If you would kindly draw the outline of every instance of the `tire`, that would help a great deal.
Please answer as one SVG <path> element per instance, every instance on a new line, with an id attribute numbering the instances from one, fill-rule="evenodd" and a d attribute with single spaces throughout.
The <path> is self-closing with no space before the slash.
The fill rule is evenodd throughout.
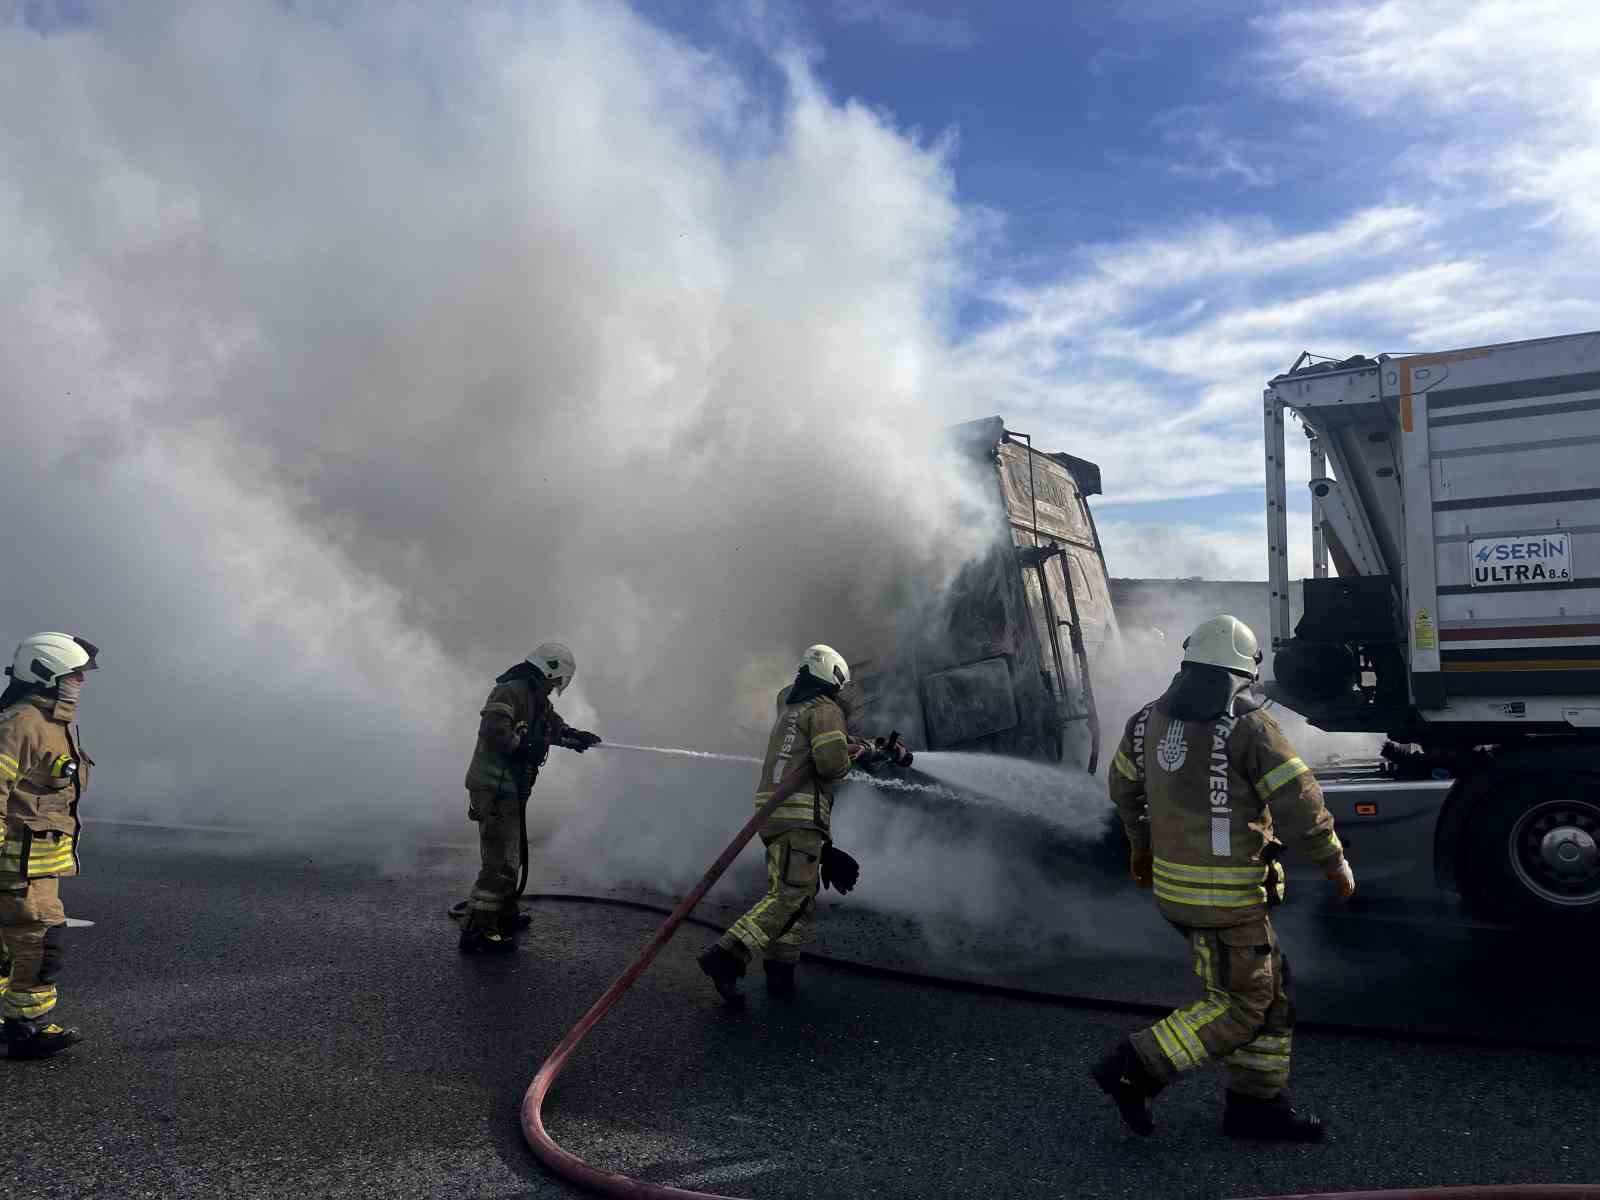
<path id="1" fill-rule="evenodd" d="M 1480 910 L 1533 923 L 1600 922 L 1600 776 L 1579 772 L 1497 772 L 1473 811 L 1467 833 L 1468 846 L 1466 892 Z"/>

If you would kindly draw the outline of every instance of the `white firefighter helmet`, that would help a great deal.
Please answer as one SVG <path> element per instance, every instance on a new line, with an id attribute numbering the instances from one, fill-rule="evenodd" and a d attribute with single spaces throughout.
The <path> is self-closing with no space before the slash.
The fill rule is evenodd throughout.
<path id="1" fill-rule="evenodd" d="M 548 642 L 540 645 L 527 656 L 527 661 L 536 668 L 551 684 L 554 691 L 560 695 L 571 682 L 576 674 L 576 662 L 572 651 L 564 644 L 557 642 Z"/>
<path id="2" fill-rule="evenodd" d="M 1182 661 L 1219 667 L 1252 679 L 1256 677 L 1262 657 L 1256 636 L 1247 624 L 1232 615 L 1219 615 L 1200 624 L 1183 643 L 1184 656 Z"/>
<path id="3" fill-rule="evenodd" d="M 15 653 L 13 665 L 4 672 L 19 682 L 53 687 L 62 675 L 97 669 L 97 646 L 67 633 L 45 632 L 33 635 L 20 643 Z"/>
<path id="4" fill-rule="evenodd" d="M 848 663 L 836 650 L 824 644 L 814 644 L 806 650 L 798 668 L 825 684 L 835 688 L 847 685 L 851 677 Z"/>

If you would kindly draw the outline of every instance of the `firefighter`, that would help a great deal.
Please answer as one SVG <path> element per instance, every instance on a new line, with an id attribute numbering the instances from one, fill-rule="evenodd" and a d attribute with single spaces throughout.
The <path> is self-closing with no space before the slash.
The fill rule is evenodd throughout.
<path id="1" fill-rule="evenodd" d="M 807 649 L 793 683 L 778 693 L 777 712 L 754 801 L 757 809 L 763 808 L 784 776 L 802 762 L 810 761 L 812 777 L 769 816 L 758 833 L 766 848 L 768 889 L 765 895 L 697 959 L 724 1001 L 736 1007 L 744 1002 L 737 985 L 752 958 L 762 959 L 767 992 L 783 997 L 794 993 L 796 964 L 811 932 L 819 884 L 848 894 L 860 873 L 857 862 L 831 843 L 830 824 L 835 788 L 854 766 L 909 766 L 913 756 L 894 736 L 871 743 L 850 739 L 839 692 L 851 679 L 847 661 L 830 646 L 818 644 Z"/>
<path id="2" fill-rule="evenodd" d="M 1223 1062 L 1228 1079 L 1223 1131 L 1230 1136 L 1316 1142 L 1324 1132 L 1319 1118 L 1295 1111 L 1287 1093 L 1293 1018 L 1289 969 L 1267 911 L 1283 898 L 1282 852 L 1288 844 L 1320 866 L 1343 900 L 1354 894 L 1355 880 L 1312 772 L 1249 691 L 1262 659 L 1254 633 L 1243 622 L 1225 614 L 1204 622 L 1185 640 L 1181 670 L 1163 696 L 1131 717 L 1110 769 L 1110 792 L 1131 844 L 1130 871 L 1139 888 L 1153 888 L 1159 910 L 1189 942 L 1206 997 L 1125 1040 L 1091 1070 L 1095 1081 L 1112 1097 L 1129 1127 L 1146 1136 L 1154 1130 L 1150 1102 L 1172 1079 L 1210 1062 Z"/>
<path id="3" fill-rule="evenodd" d="M 565 645 L 552 642 L 540 645 L 525 659 L 500 675 L 480 712 L 478 737 L 465 779 L 469 797 L 468 816 L 479 825 L 481 869 L 465 908 L 459 947 L 463 953 L 508 953 L 515 949 L 515 932 L 529 921 L 518 909 L 517 898 L 526 879 L 526 806 L 539 771 L 553 744 L 581 753 L 601 741 L 600 736 L 568 726 L 551 705 L 550 692 L 562 693 L 576 675 L 575 657 Z"/>
<path id="4" fill-rule="evenodd" d="M 93 762 L 81 749 L 73 723 L 86 671 L 97 669 L 97 647 L 66 633 L 46 632 L 24 639 L 5 673 L 11 680 L 0 699 L 0 943 L 0 1012 L 9 1058 L 38 1059 L 57 1053 L 83 1040 L 80 1032 L 45 1019 L 57 1007 L 66 918 L 60 897 L 60 878 L 79 873 L 80 805 Z"/>

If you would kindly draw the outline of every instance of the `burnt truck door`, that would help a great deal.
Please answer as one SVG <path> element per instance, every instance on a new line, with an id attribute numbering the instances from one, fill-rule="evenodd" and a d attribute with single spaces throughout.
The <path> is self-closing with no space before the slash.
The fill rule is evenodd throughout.
<path id="1" fill-rule="evenodd" d="M 1093 665 L 1102 647 L 1118 636 L 1099 542 L 1082 488 L 1071 464 L 1081 460 L 1041 453 L 1025 443 L 1026 435 L 1007 433 L 997 448 L 1002 497 L 1020 571 L 1032 636 L 1036 641 L 1047 709 L 1046 720 L 1056 759 L 1083 762 L 1092 774 L 1098 767 L 1100 733 L 1092 683 Z"/>

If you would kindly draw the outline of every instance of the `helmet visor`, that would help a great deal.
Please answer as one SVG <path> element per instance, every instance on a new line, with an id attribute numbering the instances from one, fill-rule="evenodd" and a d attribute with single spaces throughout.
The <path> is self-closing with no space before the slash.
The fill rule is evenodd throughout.
<path id="1" fill-rule="evenodd" d="M 98 647 L 82 638 L 74 636 L 72 641 L 87 653 L 89 657 L 88 662 L 75 669 L 79 671 L 87 671 L 99 669 L 99 665 L 97 661 Z"/>

